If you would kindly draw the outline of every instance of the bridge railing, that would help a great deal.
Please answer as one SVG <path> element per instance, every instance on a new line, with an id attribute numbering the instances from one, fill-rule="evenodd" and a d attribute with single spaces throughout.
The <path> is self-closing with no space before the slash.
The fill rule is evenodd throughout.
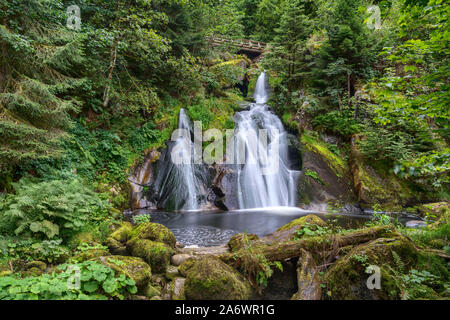
<path id="1" fill-rule="evenodd" d="M 242 39 L 236 40 L 228 38 L 217 36 L 213 36 L 209 38 L 209 41 L 216 44 L 226 44 L 235 45 L 239 47 L 244 48 L 261 51 L 263 51 L 267 45 L 266 43 L 258 41 L 246 39 Z"/>

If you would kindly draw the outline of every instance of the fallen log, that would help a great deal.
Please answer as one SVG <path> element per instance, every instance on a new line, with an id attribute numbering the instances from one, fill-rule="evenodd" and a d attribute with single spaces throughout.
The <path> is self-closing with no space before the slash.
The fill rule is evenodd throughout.
<path id="1" fill-rule="evenodd" d="M 393 233 L 393 228 L 389 226 L 377 226 L 375 227 L 352 231 L 342 234 L 333 234 L 322 236 L 312 237 L 298 240 L 275 242 L 268 244 L 264 244 L 264 237 L 260 240 L 252 242 L 253 251 L 262 254 L 269 261 L 282 261 L 300 256 L 303 249 L 312 252 L 321 252 L 339 249 L 339 248 L 351 245 L 358 245 Z M 243 248 L 234 253 L 224 253 L 218 257 L 227 264 L 234 265 L 239 256 L 245 255 L 245 248 Z"/>

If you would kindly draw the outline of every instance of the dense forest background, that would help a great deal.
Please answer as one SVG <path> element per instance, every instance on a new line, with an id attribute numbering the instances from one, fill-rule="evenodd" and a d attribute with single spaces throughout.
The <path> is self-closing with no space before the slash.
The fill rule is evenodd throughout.
<path id="1" fill-rule="evenodd" d="M 242 83 L 244 75 L 240 62 L 245 61 L 249 67 L 250 93 L 260 70 L 268 70 L 272 92 L 270 104 L 289 130 L 300 134 L 306 129 L 339 137 L 344 143 L 333 151 L 345 158 L 353 144 L 357 144 L 365 161 L 375 168 L 402 180 L 417 193 L 417 203 L 449 200 L 449 140 L 450 6 L 443 0 L 313 0 L 234 0 L 224 1 L 202 0 L 0 0 L 0 230 L 3 253 L 17 256 L 34 254 L 43 259 L 56 260 L 78 245 L 80 234 L 93 234 L 98 238 L 106 237 L 109 225 L 120 219 L 121 210 L 128 208 L 128 178 L 131 168 L 142 160 L 147 150 L 163 146 L 177 124 L 180 107 L 187 108 L 190 118 L 203 121 L 205 127 L 233 128 L 232 116 L 237 102 L 245 98 L 235 86 Z M 207 39 L 214 35 L 237 39 L 259 40 L 268 44 L 268 51 L 256 65 L 232 47 L 212 47 Z M 80 28 L 76 27 L 77 20 L 66 10 L 72 4 L 80 7 Z M 376 4 L 380 10 L 379 27 L 368 8 Z M 17 240 L 11 248 L 11 239 Z"/>

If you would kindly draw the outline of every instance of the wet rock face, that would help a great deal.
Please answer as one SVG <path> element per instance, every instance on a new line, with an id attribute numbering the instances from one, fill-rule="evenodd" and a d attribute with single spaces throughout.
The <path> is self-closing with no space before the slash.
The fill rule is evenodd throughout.
<path id="1" fill-rule="evenodd" d="M 216 165 L 216 171 L 217 173 L 213 183 L 215 188 L 219 190 L 221 196 L 220 199 L 219 205 L 218 207 L 222 206 L 222 211 L 224 207 L 228 210 L 234 210 L 239 209 L 239 205 L 237 195 L 237 187 L 236 189 L 237 181 L 237 174 L 232 165 Z"/>
<path id="2" fill-rule="evenodd" d="M 153 150 L 146 155 L 146 156 L 143 164 L 136 167 L 133 175 L 129 178 L 130 186 L 130 206 L 132 210 L 140 209 L 145 208 L 151 208 L 155 206 L 155 200 L 152 195 L 151 186 L 153 185 L 155 177 L 154 173 L 154 169 L 155 162 L 160 158 L 160 154 L 157 150 Z"/>
<path id="3" fill-rule="evenodd" d="M 345 160 L 330 151 L 324 142 L 318 138 L 305 133 L 301 138 L 302 162 L 302 172 L 298 184 L 299 204 L 301 208 L 314 210 L 319 209 L 317 204 L 332 203 L 337 205 L 352 204 L 357 202 L 352 188 L 349 169 Z"/>

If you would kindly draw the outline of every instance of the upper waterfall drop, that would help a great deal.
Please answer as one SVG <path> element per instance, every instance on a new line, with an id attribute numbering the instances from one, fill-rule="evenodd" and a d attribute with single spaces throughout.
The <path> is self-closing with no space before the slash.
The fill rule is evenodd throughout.
<path id="1" fill-rule="evenodd" d="M 265 72 L 262 72 L 258 78 L 256 85 L 254 96 L 254 98 L 257 104 L 264 104 L 267 102 L 268 98 L 268 93 L 266 89 L 266 76 Z"/>
<path id="2" fill-rule="evenodd" d="M 258 79 L 254 95 L 256 103 L 250 104 L 250 110 L 237 113 L 235 117 L 236 128 L 235 137 L 236 135 L 235 153 L 238 159 L 245 159 L 244 163 L 236 165 L 238 201 L 240 209 L 279 207 L 294 207 L 296 203 L 296 192 L 297 180 L 300 172 L 290 169 L 289 162 L 287 134 L 279 118 L 271 111 L 269 106 L 265 104 L 268 99 L 268 93 L 266 89 L 266 76 L 263 71 Z M 260 138 L 261 132 L 266 133 L 266 140 Z"/>

